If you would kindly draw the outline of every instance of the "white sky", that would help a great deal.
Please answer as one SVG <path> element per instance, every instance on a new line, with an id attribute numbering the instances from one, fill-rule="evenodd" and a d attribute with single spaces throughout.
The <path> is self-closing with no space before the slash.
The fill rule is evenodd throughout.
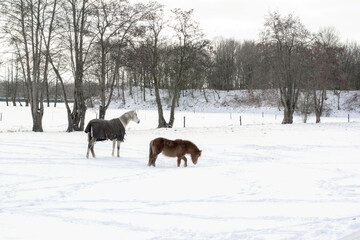
<path id="1" fill-rule="evenodd" d="M 355 41 L 360 45 L 360 0 L 155 0 L 165 5 L 167 12 L 175 8 L 180 8 L 184 10 L 194 9 L 194 18 L 199 23 L 207 38 L 211 40 L 215 37 L 233 38 L 237 40 L 258 40 L 259 33 L 263 28 L 265 17 L 271 11 L 276 11 L 280 12 L 282 16 L 292 13 L 300 18 L 300 20 L 310 32 L 318 32 L 321 27 L 335 27 L 342 41 Z M 3 48 L 0 42 L 0 52 L 3 57 L 7 50 Z M 148 2 L 151 0 L 129 0 L 132 2 Z M 0 67 L 0 75 L 3 70 Z"/>
<path id="2" fill-rule="evenodd" d="M 156 0 L 165 5 L 167 10 L 178 8 L 185 10 L 194 9 L 194 19 L 199 22 L 207 38 L 212 39 L 215 37 L 220 36 L 227 38 L 234 38 L 238 40 L 257 40 L 259 33 L 263 28 L 265 17 L 271 11 L 278 11 L 283 16 L 292 13 L 300 18 L 301 23 L 305 25 L 306 28 L 312 32 L 318 32 L 321 27 L 335 27 L 342 41 L 346 40 L 360 42 L 360 0 L 296 0 L 298 1 L 290 0 Z M 142 0 L 143 3 L 148 1 Z"/>

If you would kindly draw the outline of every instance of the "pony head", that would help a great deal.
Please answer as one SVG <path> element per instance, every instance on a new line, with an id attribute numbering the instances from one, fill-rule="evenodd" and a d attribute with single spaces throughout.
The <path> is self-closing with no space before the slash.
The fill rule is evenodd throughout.
<path id="1" fill-rule="evenodd" d="M 191 157 L 193 164 L 195 164 L 196 166 L 199 157 L 201 156 L 201 152 L 203 151 L 199 150 L 196 150 L 198 151 L 193 151 L 195 152 L 191 153 Z"/>

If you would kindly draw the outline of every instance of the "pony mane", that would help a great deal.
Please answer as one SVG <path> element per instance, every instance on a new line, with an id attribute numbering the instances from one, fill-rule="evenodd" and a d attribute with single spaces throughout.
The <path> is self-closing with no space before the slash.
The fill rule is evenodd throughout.
<path id="1" fill-rule="evenodd" d="M 186 140 L 186 143 L 187 141 L 189 145 L 192 145 L 190 146 L 196 150 L 196 151 L 201 152 L 201 151 L 193 142 Z"/>

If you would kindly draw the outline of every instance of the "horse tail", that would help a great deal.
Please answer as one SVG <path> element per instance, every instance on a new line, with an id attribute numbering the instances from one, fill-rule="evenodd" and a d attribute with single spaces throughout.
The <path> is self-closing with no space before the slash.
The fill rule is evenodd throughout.
<path id="1" fill-rule="evenodd" d="M 84 131 L 86 133 L 90 132 L 91 130 L 91 120 L 87 125 Z"/>
<path id="2" fill-rule="evenodd" d="M 84 131 L 84 132 L 88 134 L 88 142 L 90 142 L 91 138 L 92 138 L 91 133 L 92 128 L 91 121 L 90 121 Z"/>
<path id="3" fill-rule="evenodd" d="M 153 154 L 153 150 L 152 147 L 153 141 L 150 141 L 149 148 L 149 157 L 148 166 L 149 166 L 153 165 L 152 160 L 151 158 Z"/>
<path id="4" fill-rule="evenodd" d="M 149 145 L 149 161 L 151 157 L 151 156 L 153 153 L 152 147 L 153 141 L 151 141 Z"/>

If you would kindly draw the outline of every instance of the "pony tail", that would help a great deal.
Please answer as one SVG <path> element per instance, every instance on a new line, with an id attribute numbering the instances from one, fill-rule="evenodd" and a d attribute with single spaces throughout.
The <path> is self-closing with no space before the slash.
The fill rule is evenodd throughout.
<path id="1" fill-rule="evenodd" d="M 152 145 L 153 141 L 151 141 L 149 145 L 149 161 L 150 159 L 150 158 L 153 153 L 152 149 Z"/>
<path id="2" fill-rule="evenodd" d="M 149 148 L 149 157 L 148 166 L 154 165 L 153 164 L 152 159 L 151 158 L 153 154 L 152 146 L 153 142 L 154 141 L 150 141 Z"/>

